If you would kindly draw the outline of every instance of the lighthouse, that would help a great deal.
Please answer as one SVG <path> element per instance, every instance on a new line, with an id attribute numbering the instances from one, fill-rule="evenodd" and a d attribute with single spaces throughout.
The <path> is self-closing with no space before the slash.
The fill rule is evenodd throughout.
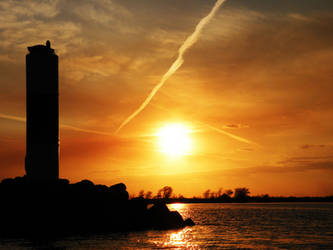
<path id="1" fill-rule="evenodd" d="M 51 46 L 48 40 L 45 45 L 36 45 L 28 48 L 29 53 L 26 56 L 26 147 L 25 168 L 28 179 L 35 181 L 56 181 L 59 177 L 59 97 L 58 74 L 58 58 Z"/>

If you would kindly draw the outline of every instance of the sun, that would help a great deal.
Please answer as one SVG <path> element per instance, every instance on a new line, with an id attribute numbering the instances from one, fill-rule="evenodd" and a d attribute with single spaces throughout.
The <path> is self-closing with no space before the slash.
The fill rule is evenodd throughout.
<path id="1" fill-rule="evenodd" d="M 159 151 L 169 156 L 173 157 L 177 157 L 191 154 L 192 143 L 189 135 L 191 130 L 186 126 L 182 124 L 178 123 L 174 123 L 172 124 L 168 124 L 158 130 L 156 134 Z"/>

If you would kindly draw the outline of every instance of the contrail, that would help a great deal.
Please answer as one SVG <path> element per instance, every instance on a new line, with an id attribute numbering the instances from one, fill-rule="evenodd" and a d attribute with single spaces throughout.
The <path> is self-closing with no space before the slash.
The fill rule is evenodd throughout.
<path id="1" fill-rule="evenodd" d="M 27 120 L 23 117 L 21 117 L 9 115 L 1 113 L 0 114 L 0 118 L 11 120 L 22 122 L 24 122 Z"/>
<path id="2" fill-rule="evenodd" d="M 217 132 L 225 135 L 238 141 L 253 145 L 259 146 L 258 144 L 242 137 L 235 135 L 231 133 L 230 133 L 218 128 L 205 123 L 199 122 L 203 125 Z"/>
<path id="3" fill-rule="evenodd" d="M 117 129 L 114 133 L 117 133 L 127 124 L 143 110 L 150 102 L 155 95 L 164 84 L 179 68 L 183 64 L 184 60 L 183 56 L 187 50 L 193 46 L 197 41 L 204 27 L 209 23 L 216 13 L 220 7 L 226 0 L 218 0 L 213 7 L 208 15 L 203 18 L 197 25 L 194 32 L 189 36 L 187 38 L 178 51 L 178 56 L 177 58 L 168 70 L 163 76 L 159 83 L 155 86 L 147 97 L 137 110 L 135 110 Z"/>
<path id="4" fill-rule="evenodd" d="M 192 120 L 192 121 L 210 129 L 221 134 L 223 134 L 231 138 L 241 142 L 253 145 L 260 146 L 260 145 L 255 142 L 249 140 L 243 137 L 238 136 L 229 132 L 227 132 L 221 129 L 206 123 L 202 122 L 198 120 Z M 167 112 L 169 112 L 169 110 L 161 106 L 153 104 L 152 106 Z"/>
<path id="5" fill-rule="evenodd" d="M 65 129 L 75 131 L 87 133 L 95 134 L 112 136 L 114 134 L 105 132 L 94 130 L 92 130 L 80 128 L 69 125 L 64 124 L 60 124 L 59 126 L 61 129 Z M 22 117 L 9 115 L 1 113 L 0 114 L 0 118 L 5 119 L 6 119 L 14 121 L 23 122 L 25 123 L 26 122 L 26 118 Z"/>
<path id="6" fill-rule="evenodd" d="M 70 125 L 60 124 L 60 128 L 65 129 L 81 132 L 95 134 L 111 136 L 114 134 L 112 133 L 105 132 L 94 130 L 85 129 L 71 126 Z"/>
<path id="7" fill-rule="evenodd" d="M 258 144 L 254 142 L 244 138 L 225 131 L 216 127 L 213 126 L 206 123 L 201 122 L 197 120 L 193 121 L 197 123 L 198 123 L 208 128 L 217 132 L 225 135 L 238 141 L 243 142 L 245 143 L 259 146 Z M 66 129 L 74 131 L 82 132 L 87 133 L 102 135 L 112 136 L 114 134 L 96 130 L 91 130 L 75 127 L 70 125 L 60 124 L 60 128 L 62 129 Z M 26 119 L 23 117 L 16 116 L 0 113 L 0 118 L 5 119 L 21 122 L 26 122 Z M 169 111 L 161 106 L 153 105 L 157 108 L 161 109 L 165 111 Z"/>

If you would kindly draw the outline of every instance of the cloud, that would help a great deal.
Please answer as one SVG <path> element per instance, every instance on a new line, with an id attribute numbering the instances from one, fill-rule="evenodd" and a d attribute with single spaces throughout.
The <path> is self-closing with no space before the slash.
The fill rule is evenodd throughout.
<path id="1" fill-rule="evenodd" d="M 223 127 L 226 129 L 238 129 L 245 128 L 249 128 L 249 125 L 237 124 L 228 124 Z"/>
<path id="2" fill-rule="evenodd" d="M 15 116 L 11 115 L 7 115 L 7 114 L 0 113 L 0 118 L 5 119 L 16 121 L 23 122 L 24 122 L 27 120 L 23 117 Z"/>
<path id="3" fill-rule="evenodd" d="M 61 20 L 57 17 L 60 11 L 58 7 L 60 2 L 58 1 L 10 1 L 6 0 L 0 2 L 0 52 L 3 54 L 12 56 L 14 54 L 21 57 L 27 46 L 43 43 L 48 39 L 58 44 L 57 49 L 66 52 L 69 45 L 76 41 L 80 32 L 80 26 L 71 21 Z M 21 54 L 20 56 L 17 52 Z"/>
<path id="4" fill-rule="evenodd" d="M 127 26 L 125 25 L 126 21 L 130 17 L 130 13 L 123 7 L 110 1 L 99 0 L 95 2 L 89 1 L 79 1 L 81 2 L 59 0 L 51 1 L 29 0 L 25 1 L 7 0 L 0 1 L 0 53 L 4 55 L 12 55 L 15 51 L 18 58 L 18 48 L 20 48 L 19 53 L 22 54 L 22 50 L 25 50 L 27 46 L 43 43 L 47 40 L 49 40 L 56 45 L 56 52 L 61 52 L 62 55 L 79 50 L 88 41 L 93 41 L 97 37 L 91 37 L 91 32 L 97 28 L 92 24 L 99 25 L 99 30 L 102 24 L 111 25 L 112 30 L 105 29 L 106 33 L 116 32 L 117 33 L 125 31 Z"/>
<path id="5" fill-rule="evenodd" d="M 16 19 L 22 19 L 26 17 L 50 18 L 55 17 L 59 12 L 57 7 L 59 0 L 46 1 L 34 0 L 18 1 L 20 0 L 4 0 L 0 2 L 0 13 L 3 14 L 2 18 L 6 17 L 10 17 L 11 20 Z"/>
<path id="6" fill-rule="evenodd" d="M 251 152 L 255 150 L 252 148 L 241 148 L 238 150 L 242 151 Z"/>
<path id="7" fill-rule="evenodd" d="M 72 12 L 82 20 L 89 22 L 95 22 L 99 24 L 113 24 L 119 25 L 119 19 L 127 18 L 131 18 L 131 13 L 125 8 L 118 4 L 117 5 L 114 1 L 101 0 L 97 1 L 80 1 L 80 5 L 73 5 Z M 66 7 L 68 8 L 67 2 Z"/>
<path id="8" fill-rule="evenodd" d="M 283 161 L 278 162 L 274 165 L 260 165 L 252 167 L 238 168 L 230 169 L 226 170 L 226 173 L 232 175 L 245 175 L 268 174 L 280 174 L 300 172 L 305 172 L 315 170 L 333 171 L 333 156 L 318 157 L 314 156 L 315 157 L 297 157 L 289 158 Z"/>
<path id="9" fill-rule="evenodd" d="M 288 158 L 284 160 L 277 162 L 278 164 L 287 165 L 295 165 L 308 164 L 314 162 L 320 162 L 325 161 L 323 162 L 329 161 L 333 159 L 333 156 L 329 155 L 325 155 L 327 156 L 310 156 L 294 157 Z"/>
<path id="10" fill-rule="evenodd" d="M 313 21 L 313 19 L 305 15 L 303 15 L 299 13 L 290 13 L 288 16 L 292 19 L 303 22 L 309 22 Z"/>
<path id="11" fill-rule="evenodd" d="M 201 159 L 188 159 L 191 172 L 196 164 L 210 171 L 216 166 L 226 168 L 230 166 L 230 173 L 252 173 L 260 178 L 260 173 L 296 173 L 289 176 L 312 176 L 314 169 L 326 169 L 329 176 L 331 158 L 321 156 L 332 154 L 331 148 L 333 97 L 332 92 L 333 19 L 332 14 L 333 1 L 291 0 L 233 0 L 228 2 L 206 29 L 201 39 L 186 56 L 186 63 L 159 93 L 153 104 L 165 107 L 170 113 L 149 107 L 126 131 L 134 136 L 149 133 L 159 121 L 178 119 L 185 121 L 198 120 L 230 133 L 220 136 L 214 133 L 195 134 L 202 147 L 206 141 L 207 148 L 201 147 Z M 67 1 L 22 1 L 0 0 L 0 111 L 3 115 L 14 114 L 11 119 L 21 123 L 25 112 L 25 77 L 24 56 L 27 52 L 26 47 L 44 42 L 49 38 L 59 57 L 60 81 L 60 121 L 71 126 L 62 130 L 62 151 L 65 155 L 62 161 L 75 174 L 82 164 L 95 166 L 95 161 L 99 161 L 107 167 L 113 154 L 120 162 L 130 159 L 127 155 L 113 152 L 121 143 L 109 150 L 103 140 L 117 140 L 107 132 L 113 131 L 125 115 L 131 112 L 175 58 L 179 45 L 193 28 L 200 17 L 207 13 L 214 1 L 178 0 L 159 1 L 155 0 Z M 1 126 L 1 136 L 0 150 L 19 138 L 24 147 L 24 124 L 5 121 L 2 117 Z M 132 151 L 133 161 L 154 156 L 139 144 L 122 145 Z M 236 143 L 228 139 L 235 134 L 246 140 L 250 139 L 261 144 L 261 148 Z M 312 157 L 296 157 L 277 162 L 281 155 L 299 155 L 303 153 Z M 71 155 L 79 159 L 81 155 L 90 162 L 78 161 L 71 165 L 67 162 Z M 24 152 L 22 148 L 20 156 L 12 154 L 18 161 L 11 164 L 23 164 Z M 150 160 L 141 160 L 140 166 L 150 165 Z M 213 159 L 208 153 L 223 155 Z M 92 137 L 85 141 L 74 137 Z M 229 164 L 227 158 L 238 159 Z M 319 186 L 321 172 L 317 170 Z M 221 176 L 213 175 L 209 181 Z M 207 128 L 203 131 L 219 131 Z M 239 181 L 247 182 L 249 178 L 245 178 Z"/>
<path id="12" fill-rule="evenodd" d="M 327 145 L 322 144 L 318 145 L 311 144 L 313 145 L 309 144 L 304 144 L 306 145 L 301 145 L 300 148 L 303 149 L 317 148 L 320 147 L 318 148 L 323 148 L 327 146 Z"/>
<path id="13" fill-rule="evenodd" d="M 261 146 L 255 142 L 252 141 L 240 136 L 235 135 L 231 133 L 230 133 L 218 128 L 205 123 L 199 122 L 199 123 L 212 130 L 225 135 L 238 141 L 241 142 L 257 146 Z"/>
<path id="14" fill-rule="evenodd" d="M 204 27 L 209 24 L 221 6 L 227 0 L 219 0 L 215 2 L 215 3 L 209 14 L 202 18 L 196 26 L 194 32 L 189 35 L 184 42 L 180 47 L 178 51 L 178 55 L 176 59 L 172 64 L 167 71 L 162 77 L 161 79 L 154 87 L 140 106 L 123 121 L 115 132 L 116 134 L 123 127 L 127 124 L 140 113 L 142 112 L 151 101 L 152 99 L 168 79 L 181 67 L 184 62 L 184 55 L 198 40 L 201 34 Z"/>
<path id="15" fill-rule="evenodd" d="M 64 124 L 60 124 L 60 129 L 70 130 L 74 131 L 87 133 L 92 134 L 101 135 L 105 135 L 110 136 L 114 134 L 102 131 L 90 129 L 82 128 Z M 26 122 L 26 118 L 17 116 L 9 115 L 1 113 L 0 114 L 0 119 L 6 119 L 14 121 L 23 122 L 25 123 Z"/>

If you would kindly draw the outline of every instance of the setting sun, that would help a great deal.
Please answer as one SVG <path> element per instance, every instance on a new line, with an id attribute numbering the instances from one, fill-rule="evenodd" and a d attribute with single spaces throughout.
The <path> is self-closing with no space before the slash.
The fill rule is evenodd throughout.
<path id="1" fill-rule="evenodd" d="M 156 134 L 159 151 L 169 156 L 181 156 L 190 154 L 191 149 L 192 145 L 191 140 L 189 136 L 190 130 L 186 126 L 181 124 L 176 123 L 174 124 L 170 124 L 166 125 L 158 130 Z"/>

